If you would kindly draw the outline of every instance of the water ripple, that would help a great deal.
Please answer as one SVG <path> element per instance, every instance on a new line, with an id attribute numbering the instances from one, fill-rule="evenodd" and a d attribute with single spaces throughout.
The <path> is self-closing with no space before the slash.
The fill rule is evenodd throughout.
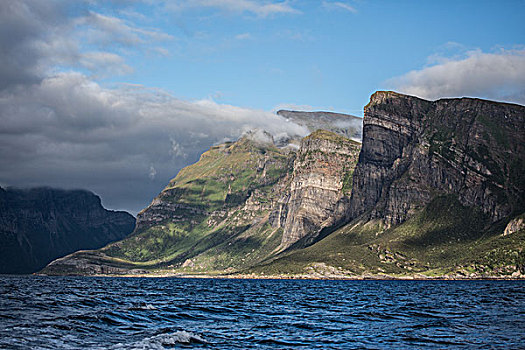
<path id="1" fill-rule="evenodd" d="M 244 349 L 248 348 L 271 349 L 293 348 L 300 349 L 330 349 L 353 348 L 376 349 L 510 348 L 525 348 L 525 281 L 337 281 L 235 280 L 58 277 L 20 276 L 0 276 L 0 348 L 19 349 L 159 349 L 185 347 L 223 349 Z"/>

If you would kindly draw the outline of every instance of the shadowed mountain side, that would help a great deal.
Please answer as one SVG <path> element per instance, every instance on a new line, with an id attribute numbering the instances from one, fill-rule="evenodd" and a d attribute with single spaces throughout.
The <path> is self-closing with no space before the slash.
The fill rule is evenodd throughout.
<path id="1" fill-rule="evenodd" d="M 0 188 L 0 239 L 2 243 L 0 247 L 0 273 L 30 273 L 38 271 L 51 261 L 57 258 L 81 249 L 96 249 L 102 247 L 108 243 L 122 239 L 132 232 L 135 226 L 135 218 L 126 212 L 109 211 L 103 208 L 99 197 L 88 191 L 77 190 L 71 191 L 46 188 L 38 188 L 25 190 L 8 188 L 4 189 Z"/>

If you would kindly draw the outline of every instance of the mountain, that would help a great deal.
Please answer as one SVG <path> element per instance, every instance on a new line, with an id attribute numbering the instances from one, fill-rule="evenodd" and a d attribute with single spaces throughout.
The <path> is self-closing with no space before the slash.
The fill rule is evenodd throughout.
<path id="1" fill-rule="evenodd" d="M 143 273 L 170 274 L 231 274 L 250 276 L 348 278 L 456 278 L 523 277 L 525 273 L 525 119 L 525 106 L 468 98 L 429 101 L 393 92 L 376 92 L 364 110 L 362 146 L 348 137 L 349 133 L 317 130 L 302 140 L 298 151 L 293 147 L 276 147 L 269 136 L 248 135 L 236 142 L 217 146 L 204 154 L 199 162 L 182 170 L 158 197 L 138 217 L 138 225 L 133 235 L 100 250 L 79 252 L 49 264 L 43 272 L 49 274 Z M 300 113 L 301 118 L 312 117 L 314 125 L 319 119 L 315 114 Z"/>
<path id="2" fill-rule="evenodd" d="M 362 149 L 354 173 L 348 224 L 321 241 L 305 249 L 288 253 L 269 264 L 251 270 L 256 273 L 338 275 L 352 276 L 367 275 L 412 276 L 427 277 L 436 276 L 477 277 L 518 275 L 525 272 L 525 106 L 467 98 L 429 101 L 392 92 L 376 92 L 365 109 Z"/>
<path id="3" fill-rule="evenodd" d="M 360 161 L 355 173 L 351 214 L 353 218 L 371 209 L 370 218 L 382 218 L 387 225 L 400 224 L 440 194 L 451 194 L 463 205 L 476 208 L 485 215 L 491 224 L 514 214 L 521 214 L 525 209 L 525 107 L 470 98 L 454 99 L 444 99 L 432 102 L 391 92 L 377 92 L 372 96 L 369 104 L 365 107 L 364 138 Z"/>
<path id="4" fill-rule="evenodd" d="M 327 131 L 317 131 L 302 140 L 299 150 L 292 147 L 277 148 L 268 133 L 261 138 L 260 132 L 246 135 L 235 143 L 228 143 L 213 147 L 202 155 L 198 162 L 183 169 L 137 218 L 137 228 L 131 236 L 97 251 L 79 252 L 49 264 L 43 272 L 49 274 L 80 273 L 84 274 L 103 273 L 127 273 L 131 270 L 174 270 L 186 273 L 198 273 L 214 271 L 237 271 L 258 264 L 297 243 L 315 241 L 322 235 L 322 231 L 344 218 L 350 197 L 350 181 L 360 148 L 359 143 Z"/>
<path id="5" fill-rule="evenodd" d="M 51 261 L 55 259 L 81 249 L 97 249 L 113 241 L 120 240 L 133 231 L 135 223 L 134 217 L 125 212 L 108 211 L 103 208 L 99 197 L 90 192 L 78 190 L 70 191 L 46 188 L 22 189 L 0 188 L 0 261 L 0 274 L 17 274 L 30 273 L 38 271 Z"/>

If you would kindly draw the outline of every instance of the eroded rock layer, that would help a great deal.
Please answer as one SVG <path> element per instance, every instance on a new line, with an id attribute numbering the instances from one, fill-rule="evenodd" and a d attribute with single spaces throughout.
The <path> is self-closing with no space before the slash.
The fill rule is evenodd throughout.
<path id="1" fill-rule="evenodd" d="M 490 217 L 491 222 L 495 222 L 513 213 L 522 213 L 525 206 L 525 185 L 522 177 L 525 172 L 525 106 L 469 98 L 437 100 L 432 102 L 392 92 L 375 92 L 365 110 L 362 151 L 354 176 L 354 187 L 351 200 L 350 217 L 355 218 L 365 213 L 371 218 L 379 218 L 389 225 L 401 223 L 439 194 L 456 194 L 463 205 L 476 207 Z"/>
<path id="2" fill-rule="evenodd" d="M 302 239 L 308 239 L 309 243 L 315 240 L 323 228 L 331 227 L 347 219 L 353 172 L 358 156 L 360 148 L 359 143 L 326 131 L 317 131 L 302 140 L 300 149 L 294 163 L 292 181 L 286 199 L 286 216 L 280 223 L 284 229 L 282 240 L 282 247 L 287 248 Z"/>

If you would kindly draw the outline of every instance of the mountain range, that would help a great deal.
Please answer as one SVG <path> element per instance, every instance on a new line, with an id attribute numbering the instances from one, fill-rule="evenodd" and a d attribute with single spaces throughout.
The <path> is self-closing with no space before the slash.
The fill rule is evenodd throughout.
<path id="1" fill-rule="evenodd" d="M 357 117 L 334 113 L 279 111 L 279 115 L 293 122 L 307 126 L 312 133 L 306 137 L 283 144 L 274 142 L 271 135 L 261 130 L 246 134 L 237 141 L 215 146 L 203 154 L 198 162 L 183 169 L 137 218 L 137 226 L 132 234 L 101 249 L 74 253 L 51 263 L 41 272 L 45 274 L 133 274 L 348 278 L 463 278 L 522 277 L 525 272 L 525 155 L 525 106 L 468 98 L 431 101 L 387 91 L 374 93 L 365 109 L 361 127 Z M 356 141 L 362 134 L 362 144 Z"/>

